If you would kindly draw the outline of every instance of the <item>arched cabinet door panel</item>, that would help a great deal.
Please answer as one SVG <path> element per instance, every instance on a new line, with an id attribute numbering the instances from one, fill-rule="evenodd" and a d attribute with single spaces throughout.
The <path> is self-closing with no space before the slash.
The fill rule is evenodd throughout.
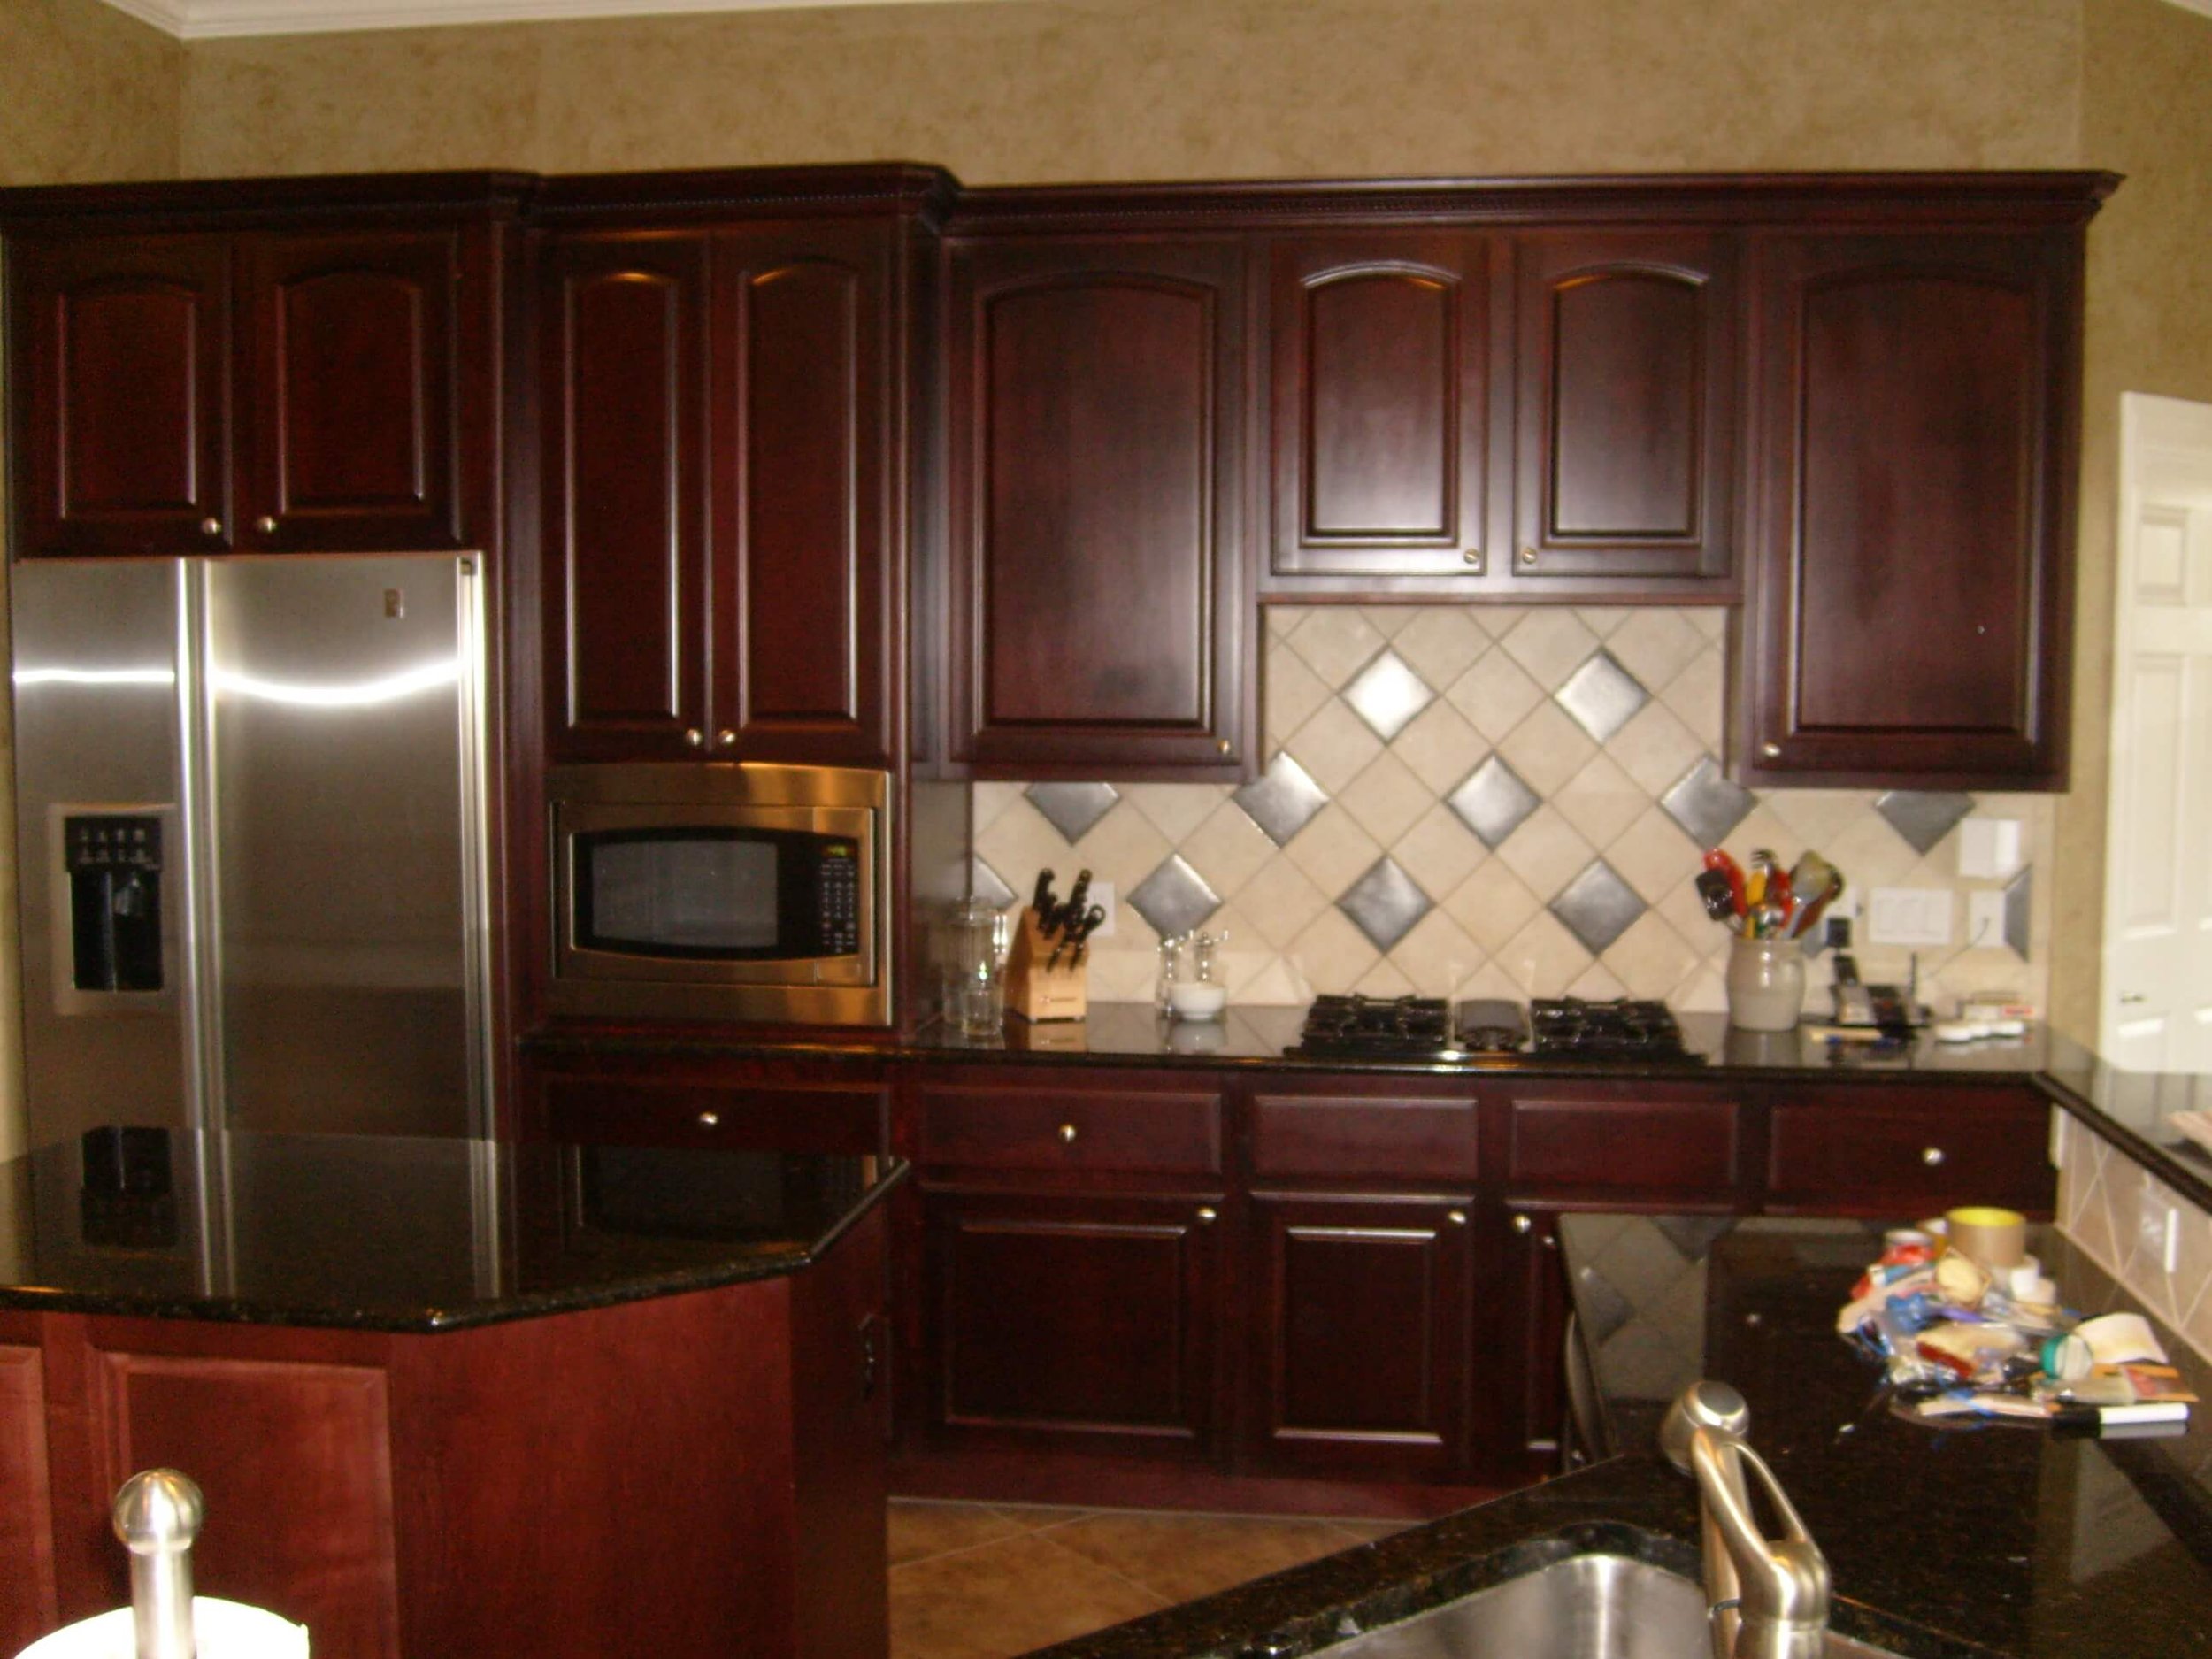
<path id="1" fill-rule="evenodd" d="M 1854 787 L 2051 788 L 2064 785 L 2072 491 L 2078 373 L 2079 314 L 2060 296 L 2078 292 L 2078 240 L 2063 234 L 1931 235 L 1916 237 L 1786 236 L 1759 250 L 1755 279 L 1759 377 L 1751 472 L 1759 493 L 1756 561 L 1739 662 L 1738 772 L 1749 782 L 1813 778 Z"/>
<path id="2" fill-rule="evenodd" d="M 1243 330 L 1240 253 L 1233 241 L 1169 238 L 1125 246 L 1043 242 L 956 246 L 952 258 L 949 358 L 952 646 L 956 753 L 979 770 L 1023 776 L 1237 777 L 1245 763 L 1252 696 L 1240 666 L 1251 629 L 1240 537 Z"/>

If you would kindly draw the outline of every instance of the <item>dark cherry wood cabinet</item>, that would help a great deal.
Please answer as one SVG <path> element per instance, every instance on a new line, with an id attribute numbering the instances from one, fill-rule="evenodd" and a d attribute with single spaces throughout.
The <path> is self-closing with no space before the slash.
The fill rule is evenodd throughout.
<path id="1" fill-rule="evenodd" d="M 2030 1089 L 1969 1087 L 1901 1088 L 1838 1085 L 1778 1091 L 1770 1110 L 1763 1202 L 1769 1212 L 1861 1216 L 1932 1215 L 1960 1203 L 1999 1204 L 2039 1217 L 2052 1213 L 2057 1179 L 2048 1157 L 2051 1105 Z"/>
<path id="2" fill-rule="evenodd" d="M 1747 460 L 1757 556 L 1735 648 L 1736 773 L 1746 783 L 1813 782 L 1853 787 L 2057 788 L 2065 787 L 2081 296 L 2078 228 L 2006 234 L 1797 234 L 1761 238 L 1752 254 L 1755 388 Z"/>
<path id="3" fill-rule="evenodd" d="M 596 1055 L 524 1056 L 520 1126 L 526 1138 L 582 1144 L 618 1144 L 698 1148 L 880 1155 L 889 1149 L 892 1088 L 879 1067 L 870 1064 Z"/>
<path id="4" fill-rule="evenodd" d="M 949 250 L 947 346 L 950 745 L 978 774 L 1022 777 L 1236 779 L 1252 764 L 1256 668 L 1243 525 L 1246 358 L 1243 250 L 1229 235 L 1090 239 L 1038 237 L 956 241 Z"/>
<path id="5" fill-rule="evenodd" d="M 127 235 L 34 232 L 12 239 L 10 290 L 19 555 L 461 550 L 483 531 L 468 512 L 489 480 L 495 324 L 494 253 L 488 226 L 434 226 Z"/>
<path id="6" fill-rule="evenodd" d="M 58 1623 L 46 1420 L 44 1364 L 36 1321 L 32 1316 L 0 1316 L 0 1563 L 12 1563 L 11 1571 L 0 1572 L 0 1645 L 17 1652 L 55 1628 Z"/>
<path id="7" fill-rule="evenodd" d="M 723 228 L 568 229 L 548 237 L 539 254 L 548 738 L 557 760 L 703 757 L 884 764 L 889 754 L 891 665 L 898 662 L 891 565 L 905 520 L 895 498 L 895 342 L 900 332 L 895 221 L 780 221 Z"/>
<path id="8" fill-rule="evenodd" d="M 1735 236 L 1684 229 L 1662 232 L 1581 230 L 1525 234 L 1516 240 L 1514 576 L 1531 587 L 1555 578 L 1597 577 L 1639 580 L 1724 598 L 1733 564 L 1740 305 L 1735 285 Z"/>

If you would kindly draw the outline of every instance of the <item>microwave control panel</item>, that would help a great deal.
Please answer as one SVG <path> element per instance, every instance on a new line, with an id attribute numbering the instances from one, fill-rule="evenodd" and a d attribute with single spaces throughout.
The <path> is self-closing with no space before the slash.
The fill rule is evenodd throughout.
<path id="1" fill-rule="evenodd" d="M 822 954 L 828 956 L 856 956 L 860 949 L 858 847 L 849 841 L 837 841 L 826 848 L 818 867 Z"/>

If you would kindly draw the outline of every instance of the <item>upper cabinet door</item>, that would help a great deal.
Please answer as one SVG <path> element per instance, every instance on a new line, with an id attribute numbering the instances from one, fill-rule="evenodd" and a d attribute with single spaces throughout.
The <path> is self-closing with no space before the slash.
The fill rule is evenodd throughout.
<path id="1" fill-rule="evenodd" d="M 1232 239 L 1169 238 L 972 244 L 956 249 L 951 265 L 949 365 L 954 741 L 956 756 L 1002 776 L 1233 778 L 1242 773 L 1251 701 L 1242 663 L 1250 629 L 1239 512 L 1244 396 L 1241 251 Z"/>
<path id="2" fill-rule="evenodd" d="M 2062 788 L 2068 703 L 2073 465 L 2079 373 L 2078 231 L 2007 235 L 1779 236 L 1755 252 L 1757 394 L 1749 472 L 1759 492 L 1751 588 L 1738 657 L 1738 775 L 1751 782 L 1809 778 L 1851 787 Z"/>
<path id="3" fill-rule="evenodd" d="M 459 549 L 465 546 L 458 448 L 462 411 L 462 310 L 485 281 L 481 237 L 449 230 L 257 234 L 244 241 L 243 313 L 250 319 L 250 391 L 240 410 L 240 451 L 243 457 L 241 548 L 269 550 L 367 551 Z"/>
<path id="4" fill-rule="evenodd" d="M 1727 579 L 1732 567 L 1738 327 L 1732 241 L 1716 234 L 1590 231 L 1532 234 L 1517 241 L 1516 539 L 1511 568 L 1518 579 L 1573 578 Z"/>
<path id="5" fill-rule="evenodd" d="M 1385 234 L 1281 242 L 1271 249 L 1269 284 L 1272 518 L 1269 572 L 1275 576 L 1478 578 L 1486 567 L 1494 239 L 1462 234 Z"/>
<path id="6" fill-rule="evenodd" d="M 706 614 L 710 435 L 705 396 L 708 237 L 694 234 L 582 233 L 551 237 L 543 247 L 539 320 L 543 563 L 547 651 L 546 728 L 556 759 L 674 758 L 705 753 L 707 717 Z"/>
<path id="7" fill-rule="evenodd" d="M 215 235 L 16 240 L 11 244 L 11 380 L 14 390 L 18 552 L 24 556 L 220 551 L 233 543 L 228 436 L 231 243 Z"/>
<path id="8" fill-rule="evenodd" d="M 899 660 L 886 588 L 894 528 L 891 297 L 896 224 L 764 225 L 717 236 L 711 403 L 719 419 L 714 456 L 717 525 L 713 604 L 714 749 L 747 758 L 884 764 L 888 757 L 887 664 Z"/>

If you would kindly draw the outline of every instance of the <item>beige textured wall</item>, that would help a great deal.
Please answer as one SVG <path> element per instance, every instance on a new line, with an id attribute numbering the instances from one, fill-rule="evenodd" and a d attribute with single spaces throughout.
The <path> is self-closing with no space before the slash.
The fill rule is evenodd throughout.
<path id="1" fill-rule="evenodd" d="M 2093 227 L 2090 247 L 2077 649 L 2074 790 L 2059 803 L 2057 837 L 2062 849 L 2054 926 L 2058 974 L 2053 1019 L 2085 1041 L 2096 1038 L 2104 872 L 2116 544 L 2119 395 L 2131 389 L 2212 402 L 2212 20 L 2158 0 L 2086 0 L 2082 82 L 2083 160 L 2129 175 Z"/>
<path id="2" fill-rule="evenodd" d="M 910 157 L 942 163 L 972 182 L 1226 176 L 2070 165 L 2077 150 L 2081 0 L 1870 0 L 1847 6 L 1787 0 L 1025 0 L 1025 4 L 895 6 L 202 42 L 191 50 L 182 165 L 191 175 L 490 165 L 581 170 Z"/>

